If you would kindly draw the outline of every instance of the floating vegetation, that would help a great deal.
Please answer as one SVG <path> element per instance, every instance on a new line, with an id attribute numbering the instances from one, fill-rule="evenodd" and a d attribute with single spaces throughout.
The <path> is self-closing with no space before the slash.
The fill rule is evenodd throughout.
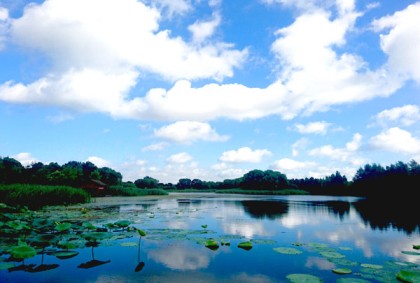
<path id="1" fill-rule="evenodd" d="M 420 256 L 420 252 L 408 251 L 402 251 L 401 253 L 408 255 L 419 256 Z"/>
<path id="2" fill-rule="evenodd" d="M 360 263 L 344 258 L 327 258 L 328 261 L 333 263 L 337 265 L 346 266 L 358 266 L 359 264 Z"/>
<path id="3" fill-rule="evenodd" d="M 322 251 L 318 253 L 320 254 L 320 255 L 327 258 L 345 258 L 345 255 L 341 254 L 337 252 L 331 251 Z"/>
<path id="4" fill-rule="evenodd" d="M 254 244 L 262 244 L 273 245 L 277 243 L 277 241 L 269 239 L 253 239 L 250 241 Z"/>
<path id="5" fill-rule="evenodd" d="M 353 249 L 349 247 L 340 247 L 337 249 L 343 250 L 347 250 L 348 251 Z"/>
<path id="6" fill-rule="evenodd" d="M 413 245 L 413 249 L 419 250 L 420 249 L 420 245 Z"/>
<path id="7" fill-rule="evenodd" d="M 14 267 L 14 264 L 9 262 L 0 262 L 0 270 L 4 270 Z"/>
<path id="8" fill-rule="evenodd" d="M 137 242 L 123 242 L 119 244 L 121 245 L 119 246 L 127 247 L 131 247 L 138 246 Z"/>
<path id="9" fill-rule="evenodd" d="M 205 242 L 205 247 L 206 247 L 212 250 L 217 250 L 219 247 L 219 243 L 216 241 L 212 239 L 210 239 Z"/>
<path id="10" fill-rule="evenodd" d="M 62 259 L 62 260 L 71 258 L 76 256 L 80 253 L 76 251 L 56 251 L 50 254 L 52 255 L 58 258 L 58 259 Z"/>
<path id="11" fill-rule="evenodd" d="M 58 222 L 57 221 L 55 228 L 58 232 L 62 232 L 70 230 L 71 226 L 72 226 L 71 223 L 67 222 L 62 223 Z"/>
<path id="12" fill-rule="evenodd" d="M 309 274 L 304 274 L 297 273 L 293 274 L 290 274 L 285 277 L 291 282 L 294 283 L 322 283 L 323 281 L 322 279 L 316 276 Z"/>
<path id="13" fill-rule="evenodd" d="M 249 241 L 244 241 L 246 242 L 241 242 L 238 244 L 238 248 L 244 249 L 245 250 L 249 250 L 253 248 L 251 247 L 253 247 L 251 242 Z"/>
<path id="14" fill-rule="evenodd" d="M 420 282 L 420 271 L 416 270 L 402 270 L 397 273 L 396 278 L 404 282 L 412 283 L 416 283 Z"/>
<path id="15" fill-rule="evenodd" d="M 351 274 L 352 272 L 352 270 L 348 268 L 338 268 L 334 269 L 331 271 L 337 274 Z"/>
<path id="16" fill-rule="evenodd" d="M 378 269 L 382 269 L 383 267 L 383 266 L 375 264 L 362 263 L 361 266 L 367 268 Z"/>
<path id="17" fill-rule="evenodd" d="M 203 227 L 201 228 L 205 229 L 209 226 L 205 224 L 200 226 Z"/>
<path id="18" fill-rule="evenodd" d="M 300 254 L 303 252 L 299 250 L 294 248 L 286 247 L 276 247 L 278 248 L 273 248 L 274 251 L 278 253 L 285 254 L 293 255 L 296 254 Z"/>

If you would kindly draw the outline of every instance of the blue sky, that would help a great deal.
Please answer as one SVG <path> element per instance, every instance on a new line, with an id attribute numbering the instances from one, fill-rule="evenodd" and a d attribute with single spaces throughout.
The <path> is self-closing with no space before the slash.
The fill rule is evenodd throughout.
<path id="1" fill-rule="evenodd" d="M 359 167 L 376 162 L 384 166 L 400 161 L 420 160 L 420 1 L 294 0 L 256 0 L 252 1 L 202 0 L 50 0 L 43 1 L 0 0 L 0 157 L 14 157 L 24 165 L 39 161 L 45 164 L 50 162 L 91 161 L 99 167 L 110 167 L 122 173 L 125 181 L 151 176 L 162 182 L 175 182 L 184 177 L 213 181 L 239 177 L 253 169 L 282 171 L 289 178 L 324 177 L 338 171 L 351 179 Z"/>

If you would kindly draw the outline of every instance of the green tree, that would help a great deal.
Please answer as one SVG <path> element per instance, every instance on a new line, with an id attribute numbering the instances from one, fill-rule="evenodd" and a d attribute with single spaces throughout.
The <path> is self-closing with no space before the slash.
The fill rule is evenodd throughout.
<path id="1" fill-rule="evenodd" d="M 159 183 L 159 181 L 158 180 L 148 176 L 145 177 L 141 179 L 138 179 L 134 182 L 137 188 L 157 188 Z"/>

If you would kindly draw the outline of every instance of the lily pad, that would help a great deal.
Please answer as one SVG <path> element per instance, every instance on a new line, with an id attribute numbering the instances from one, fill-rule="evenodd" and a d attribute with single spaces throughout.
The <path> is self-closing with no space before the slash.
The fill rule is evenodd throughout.
<path id="1" fill-rule="evenodd" d="M 80 253 L 76 251 L 57 251 L 52 254 L 53 255 L 58 258 L 61 259 L 68 259 L 76 256 Z"/>
<path id="2" fill-rule="evenodd" d="M 34 248 L 27 245 L 22 245 L 18 246 L 15 246 L 11 248 L 11 253 L 10 251 L 11 256 L 15 258 L 20 259 L 30 258 L 35 256 L 37 252 L 36 251 Z"/>
<path id="3" fill-rule="evenodd" d="M 201 225 L 202 228 L 205 229 L 209 226 L 207 225 Z"/>
<path id="4" fill-rule="evenodd" d="M 9 262 L 0 262 L 0 270 L 4 270 L 14 267 L 14 264 Z"/>
<path id="5" fill-rule="evenodd" d="M 372 264 L 362 263 L 361 266 L 367 268 L 378 269 L 382 269 L 383 267 L 383 266 L 375 264 Z"/>
<path id="6" fill-rule="evenodd" d="M 82 237 L 86 240 L 92 242 L 97 242 L 101 240 L 108 239 L 112 236 L 110 233 L 106 232 L 92 232 L 83 234 L 82 233 Z"/>
<path id="7" fill-rule="evenodd" d="M 125 247 L 131 247 L 139 245 L 135 242 L 123 242 L 119 244 L 122 246 Z"/>
<path id="8" fill-rule="evenodd" d="M 402 251 L 403 254 L 410 255 L 419 256 L 420 254 L 420 252 L 408 251 Z"/>
<path id="9" fill-rule="evenodd" d="M 55 227 L 56 230 L 60 232 L 66 231 L 70 229 L 71 227 L 71 223 L 65 222 L 63 223 L 58 223 Z"/>
<path id="10" fill-rule="evenodd" d="M 211 240 L 207 240 L 205 243 L 205 246 L 210 249 L 213 250 L 215 250 L 219 248 L 219 245 L 217 241 L 210 239 Z"/>
<path id="11" fill-rule="evenodd" d="M 251 242 L 249 241 L 245 241 L 247 242 L 242 242 L 238 244 L 238 248 L 244 249 L 245 250 L 249 250 L 253 248 L 251 247 L 253 247 Z"/>
<path id="12" fill-rule="evenodd" d="M 282 254 L 300 254 L 303 252 L 299 250 L 294 248 L 286 247 L 276 247 L 278 248 L 273 248 L 274 251 Z"/>
<path id="13" fill-rule="evenodd" d="M 337 274 L 351 274 L 352 272 L 352 270 L 348 268 L 335 268 L 337 269 L 333 269 L 332 271 Z"/>
<path id="14" fill-rule="evenodd" d="M 327 258 L 342 258 L 346 257 L 344 255 L 337 252 L 327 251 L 321 251 L 320 254 L 321 255 Z"/>
<path id="15" fill-rule="evenodd" d="M 115 221 L 114 225 L 120 228 L 124 228 L 127 227 L 131 224 L 131 221 L 127 220 L 120 220 L 116 222 Z"/>
<path id="16" fill-rule="evenodd" d="M 136 228 L 137 231 L 140 236 L 146 236 L 146 235 L 145 231 L 144 231 L 140 229 Z"/>
<path id="17" fill-rule="evenodd" d="M 291 282 L 294 283 L 322 283 L 323 281 L 323 280 L 316 276 L 309 274 L 303 274 L 298 273 L 294 274 L 290 274 L 285 277 Z"/>
<path id="18" fill-rule="evenodd" d="M 402 270 L 397 273 L 396 278 L 404 282 L 412 283 L 416 283 L 420 282 L 420 271 Z"/>
<path id="19" fill-rule="evenodd" d="M 419 250 L 420 249 L 420 245 L 413 245 L 413 249 Z"/>

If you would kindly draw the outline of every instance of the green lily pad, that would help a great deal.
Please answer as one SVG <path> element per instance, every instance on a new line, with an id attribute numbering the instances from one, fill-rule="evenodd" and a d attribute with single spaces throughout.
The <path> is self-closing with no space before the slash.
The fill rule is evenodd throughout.
<path id="1" fill-rule="evenodd" d="M 282 254 L 300 254 L 303 252 L 299 250 L 294 248 L 284 247 L 276 247 L 278 248 L 273 248 L 274 251 Z"/>
<path id="2" fill-rule="evenodd" d="M 352 270 L 348 268 L 338 268 L 331 270 L 335 273 L 340 274 L 351 274 L 352 272 Z"/>
<path id="3" fill-rule="evenodd" d="M 342 258 L 346 257 L 344 255 L 337 252 L 329 251 L 321 251 L 320 254 L 321 255 L 327 258 Z"/>
<path id="4" fill-rule="evenodd" d="M 247 242 L 242 242 L 238 244 L 238 248 L 245 249 L 243 250 L 248 250 L 252 249 L 252 243 L 249 241 L 245 241 Z"/>
<path id="5" fill-rule="evenodd" d="M 120 220 L 116 222 L 114 222 L 114 225 L 120 228 L 124 228 L 129 226 L 132 222 L 128 220 Z"/>
<path id="6" fill-rule="evenodd" d="M 66 231 L 70 229 L 71 227 L 71 223 L 65 222 L 63 223 L 58 223 L 55 227 L 56 230 L 60 232 Z"/>
<path id="7" fill-rule="evenodd" d="M 12 257 L 19 259 L 23 259 L 30 258 L 35 256 L 37 252 L 36 251 L 34 248 L 27 245 L 19 245 L 21 246 L 16 246 L 12 247 L 10 253 Z"/>
<path id="8" fill-rule="evenodd" d="M 88 222 L 84 222 L 83 221 L 82 226 L 90 230 L 94 230 L 98 227 L 95 227 L 92 223 Z"/>
<path id="9" fill-rule="evenodd" d="M 200 226 L 204 229 L 208 227 L 208 225 L 202 225 Z"/>
<path id="10" fill-rule="evenodd" d="M 14 264 L 9 262 L 0 262 L 0 270 L 4 270 L 14 267 Z"/>
<path id="11" fill-rule="evenodd" d="M 140 236 L 146 236 L 146 235 L 145 231 L 144 231 L 140 229 L 136 228 L 137 231 Z"/>
<path id="12" fill-rule="evenodd" d="M 91 233 L 86 233 L 82 234 L 82 237 L 86 240 L 92 242 L 98 242 L 98 241 L 111 238 L 112 235 L 110 233 L 106 232 L 89 232 Z"/>
<path id="13" fill-rule="evenodd" d="M 420 282 L 420 271 L 402 270 L 397 273 L 396 278 L 404 282 L 412 283 L 416 283 Z"/>
<path id="14" fill-rule="evenodd" d="M 301 274 L 298 273 L 294 274 L 290 274 L 285 277 L 291 282 L 294 283 L 322 283 L 323 281 L 323 280 L 316 276 L 309 274 Z"/>
<path id="15" fill-rule="evenodd" d="M 413 249 L 419 250 L 420 249 L 420 245 L 413 245 Z"/>
<path id="16" fill-rule="evenodd" d="M 57 251 L 52 254 L 53 255 L 58 258 L 61 259 L 68 259 L 76 256 L 80 253 L 76 251 Z"/>
<path id="17" fill-rule="evenodd" d="M 372 264 L 362 263 L 361 266 L 367 268 L 378 269 L 382 269 L 383 267 L 383 266 L 375 264 Z"/>
<path id="18" fill-rule="evenodd" d="M 410 255 L 419 256 L 420 254 L 420 252 L 408 251 L 402 251 L 403 254 Z"/>
<path id="19" fill-rule="evenodd" d="M 208 248 L 212 250 L 215 250 L 219 248 L 219 245 L 217 241 L 210 239 L 211 240 L 207 240 L 204 245 Z"/>
<path id="20" fill-rule="evenodd" d="M 370 283 L 372 282 L 364 279 L 358 278 L 340 278 L 338 279 L 337 279 L 336 283 Z"/>
<path id="21" fill-rule="evenodd" d="M 31 242 L 32 244 L 37 247 L 46 247 L 52 245 L 53 245 L 58 242 L 59 238 L 56 235 L 52 234 L 40 234 L 31 240 Z"/>
<path id="22" fill-rule="evenodd" d="M 138 242 L 124 242 L 120 243 L 121 246 L 126 247 L 131 247 L 139 245 L 136 243 Z"/>

